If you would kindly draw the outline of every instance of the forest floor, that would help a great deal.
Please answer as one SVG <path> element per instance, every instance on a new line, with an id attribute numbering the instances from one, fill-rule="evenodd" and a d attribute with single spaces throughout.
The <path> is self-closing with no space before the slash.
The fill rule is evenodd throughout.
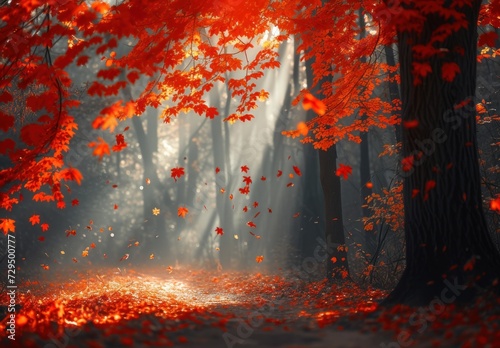
<path id="1" fill-rule="evenodd" d="M 380 310 L 377 305 L 388 293 L 380 290 L 361 288 L 352 283 L 332 284 L 287 279 L 280 276 L 255 273 L 198 271 L 177 269 L 150 270 L 143 272 L 114 269 L 90 273 L 61 274 L 49 281 L 26 282 L 18 287 L 16 301 L 22 305 L 16 316 L 15 341 L 8 338 L 8 317 L 0 321 L 0 347 L 79 347 L 101 348 L 108 347 L 204 347 L 208 348 L 257 347 L 319 348 L 324 347 L 500 347 L 500 301 L 478 301 L 474 307 L 458 308 L 453 304 L 445 306 L 438 301 L 426 308 L 410 308 L 401 306 Z M 0 297 L 0 304 L 7 304 L 5 289 Z"/>

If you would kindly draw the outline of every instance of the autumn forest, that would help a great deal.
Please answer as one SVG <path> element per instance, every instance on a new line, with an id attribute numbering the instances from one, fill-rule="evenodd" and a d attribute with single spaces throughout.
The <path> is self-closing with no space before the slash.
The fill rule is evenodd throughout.
<path id="1" fill-rule="evenodd" d="M 500 101 L 500 3 L 496 0 L 386 0 L 382 1 L 294 0 L 0 0 L 0 342 L 2 347 L 478 347 L 500 347 Z"/>

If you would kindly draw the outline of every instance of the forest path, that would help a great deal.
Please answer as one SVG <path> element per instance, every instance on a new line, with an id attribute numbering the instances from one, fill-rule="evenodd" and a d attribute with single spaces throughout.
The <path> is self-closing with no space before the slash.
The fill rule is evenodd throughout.
<path id="1" fill-rule="evenodd" d="M 420 347 L 442 346 L 457 347 L 469 341 L 478 343 L 487 332 L 480 326 L 475 327 L 475 322 L 457 322 L 456 317 L 444 311 L 431 317 L 430 311 L 418 312 L 414 309 L 398 308 L 376 313 L 377 303 L 386 293 L 379 290 L 361 288 L 352 283 L 332 284 L 291 280 L 278 275 L 238 272 L 216 272 L 196 270 L 165 268 L 140 272 L 132 270 L 114 269 L 86 272 L 59 274 L 51 280 L 31 282 L 20 285 L 17 300 L 23 305 L 16 317 L 16 341 L 3 336 L 0 341 L 2 347 L 87 347 L 96 348 L 119 347 L 204 347 L 208 348 L 257 347 L 317 348 L 326 347 L 400 347 L 412 345 Z M 409 318 L 417 312 L 420 319 L 417 325 L 408 325 Z M 0 332 L 7 332 L 7 318 L 0 322 Z M 488 323 L 499 318 L 498 314 L 483 318 Z M 490 324 L 492 330 L 498 327 L 498 322 Z M 2 293 L 0 303 L 7 301 Z M 489 347 L 500 347 L 493 342 Z"/>

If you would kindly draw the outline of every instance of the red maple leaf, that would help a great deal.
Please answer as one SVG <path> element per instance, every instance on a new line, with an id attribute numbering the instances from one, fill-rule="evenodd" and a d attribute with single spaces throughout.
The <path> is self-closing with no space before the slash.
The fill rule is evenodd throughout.
<path id="1" fill-rule="evenodd" d="M 345 179 L 343 180 L 347 180 L 348 176 L 352 173 L 352 168 L 349 166 L 343 164 L 339 164 L 339 168 L 337 169 L 335 174 L 338 176 L 341 176 Z"/>
<path id="2" fill-rule="evenodd" d="M 247 165 L 243 165 L 242 167 L 241 165 L 241 172 L 248 173 L 249 167 Z"/>
<path id="3" fill-rule="evenodd" d="M 79 205 L 79 200 L 77 199 L 73 199 L 71 202 L 72 207 L 73 206 L 75 206 Z"/>
<path id="4" fill-rule="evenodd" d="M 278 170 L 277 174 L 277 178 L 278 177 L 282 176 L 282 170 Z"/>
<path id="5" fill-rule="evenodd" d="M 252 183 L 252 181 L 251 176 L 243 176 L 243 182 L 247 185 L 253 184 Z"/>
<path id="6" fill-rule="evenodd" d="M 220 168 L 218 167 L 215 168 L 215 172 L 217 175 L 220 171 Z"/>
<path id="7" fill-rule="evenodd" d="M 43 223 L 42 225 L 41 223 L 41 228 L 43 232 L 46 232 L 49 228 L 49 224 L 45 223 Z"/>
<path id="8" fill-rule="evenodd" d="M 183 167 L 176 167 L 171 169 L 171 177 L 174 178 L 174 181 L 177 181 L 177 178 L 179 178 L 185 174 L 184 169 Z"/>
<path id="9" fill-rule="evenodd" d="M 250 221 L 246 223 L 249 227 L 254 228 L 256 228 L 257 227 L 254 222 Z"/>
<path id="10" fill-rule="evenodd" d="M 300 167 L 294 166 L 293 165 L 293 169 L 298 176 L 301 176 L 301 172 L 299 168 Z"/>
<path id="11" fill-rule="evenodd" d="M 215 231 L 217 235 L 221 235 L 221 237 L 224 233 L 223 229 L 220 227 L 216 227 Z"/>
<path id="12" fill-rule="evenodd" d="M 242 188 L 239 188 L 240 193 L 243 194 L 249 194 L 250 190 L 249 191 L 249 186 L 247 185 Z"/>

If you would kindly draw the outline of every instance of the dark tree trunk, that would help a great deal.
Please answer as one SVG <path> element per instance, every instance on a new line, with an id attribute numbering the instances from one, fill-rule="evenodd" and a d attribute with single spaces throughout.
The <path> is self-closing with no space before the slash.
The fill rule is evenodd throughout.
<path id="1" fill-rule="evenodd" d="M 480 289 L 497 283 L 500 269 L 500 256 L 493 243 L 488 231 L 482 205 L 477 146 L 474 98 L 476 83 L 477 18 L 479 13 L 480 1 L 474 0 L 471 7 L 464 5 L 460 10 L 469 23 L 468 28 L 452 33 L 441 45 L 441 54 L 428 59 L 433 71 L 416 84 L 412 68 L 415 45 L 428 43 L 432 32 L 443 24 L 443 19 L 435 14 L 427 14 L 422 33 L 398 32 L 398 40 L 401 70 L 402 122 L 418 119 L 418 127 L 402 127 L 403 158 L 412 157 L 414 162 L 410 170 L 402 172 L 404 179 L 405 228 L 406 248 L 406 268 L 399 283 L 387 299 L 386 303 L 405 303 L 413 305 L 425 304 L 437 297 L 447 304 L 455 300 L 469 301 L 478 294 Z M 461 71 L 452 82 L 445 82 L 441 76 L 441 68 L 445 62 L 456 62 Z"/>
<path id="2" fill-rule="evenodd" d="M 328 245 L 327 256 L 327 277 L 329 280 L 338 279 L 343 279 L 349 277 L 349 272 L 347 254 L 347 249 L 345 243 L 344 226 L 343 222 L 342 205 L 341 186 L 340 177 L 336 175 L 337 165 L 337 153 L 336 144 L 333 144 L 327 151 L 319 150 L 319 156 L 320 178 L 323 194 L 323 198 L 325 217 L 325 238 Z M 312 86 L 313 75 L 312 74 L 312 66 L 313 62 L 311 59 L 306 62 L 306 70 L 308 86 Z M 311 92 L 321 98 L 319 91 L 326 79 L 324 78 L 313 88 L 309 87 Z"/>

